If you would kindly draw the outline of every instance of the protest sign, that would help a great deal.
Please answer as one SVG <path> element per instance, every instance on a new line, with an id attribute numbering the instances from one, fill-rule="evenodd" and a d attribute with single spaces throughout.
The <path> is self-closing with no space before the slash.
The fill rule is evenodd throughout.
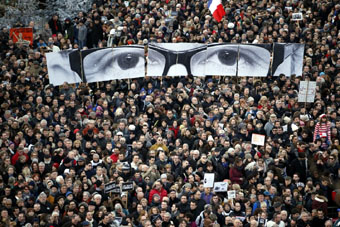
<path id="1" fill-rule="evenodd" d="M 215 177 L 214 173 L 205 173 L 204 178 L 204 185 L 205 189 L 207 187 L 213 187 L 214 185 L 214 175 Z"/>

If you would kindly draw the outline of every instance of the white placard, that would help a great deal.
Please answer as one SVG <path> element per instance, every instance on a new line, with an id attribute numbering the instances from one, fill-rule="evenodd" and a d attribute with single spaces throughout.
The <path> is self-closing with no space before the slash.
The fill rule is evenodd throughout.
<path id="1" fill-rule="evenodd" d="M 290 20 L 295 21 L 299 21 L 303 20 L 303 14 L 301 13 L 293 13 L 292 15 L 292 19 Z"/>
<path id="2" fill-rule="evenodd" d="M 228 191 L 228 199 L 232 199 L 236 198 L 236 190 L 230 190 L 232 191 Z"/>
<path id="3" fill-rule="evenodd" d="M 252 135 L 251 144 L 262 146 L 264 146 L 265 140 L 265 135 L 264 135 L 253 133 Z"/>
<path id="4" fill-rule="evenodd" d="M 298 102 L 302 102 L 313 103 L 314 101 L 316 90 L 316 82 L 314 81 L 300 81 L 298 98 Z"/>
<path id="5" fill-rule="evenodd" d="M 215 182 L 214 185 L 214 191 L 217 192 L 224 192 L 228 191 L 228 182 Z"/>
<path id="6" fill-rule="evenodd" d="M 205 173 L 204 178 L 204 186 L 205 188 L 210 187 L 214 187 L 214 175 L 216 174 L 212 173 Z"/>
<path id="7" fill-rule="evenodd" d="M 293 124 L 290 126 L 292 127 L 292 131 L 295 131 L 299 129 L 299 127 L 297 125 Z"/>

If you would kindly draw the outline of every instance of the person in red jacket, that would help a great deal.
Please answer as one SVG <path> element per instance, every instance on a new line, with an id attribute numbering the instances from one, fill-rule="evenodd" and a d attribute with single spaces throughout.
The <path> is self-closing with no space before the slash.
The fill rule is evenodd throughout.
<path id="1" fill-rule="evenodd" d="M 321 114 L 320 117 L 320 121 L 316 124 L 313 137 L 313 141 L 314 143 L 316 139 L 321 138 L 326 138 L 326 139 L 330 144 L 331 140 L 331 132 L 330 127 L 331 129 L 331 124 L 328 120 L 326 114 Z"/>
<path id="2" fill-rule="evenodd" d="M 157 194 L 160 196 L 161 202 L 163 198 L 167 196 L 167 192 L 163 187 L 161 182 L 159 181 L 161 180 L 157 180 L 153 185 L 152 189 L 149 194 L 149 203 L 151 203 L 154 195 Z"/>
<path id="3" fill-rule="evenodd" d="M 234 163 L 233 167 L 229 170 L 229 175 L 230 179 L 234 185 L 234 183 L 241 185 L 242 184 L 244 179 L 243 172 L 243 164 L 242 159 L 238 158 L 237 158 Z"/>
<path id="4" fill-rule="evenodd" d="M 30 160 L 29 159 L 29 157 L 25 152 L 24 154 L 24 149 L 22 147 L 18 147 L 17 151 L 14 155 L 11 160 L 12 165 L 15 165 L 18 160 L 21 155 L 22 157 L 22 155 L 26 157 L 26 161 Z"/>

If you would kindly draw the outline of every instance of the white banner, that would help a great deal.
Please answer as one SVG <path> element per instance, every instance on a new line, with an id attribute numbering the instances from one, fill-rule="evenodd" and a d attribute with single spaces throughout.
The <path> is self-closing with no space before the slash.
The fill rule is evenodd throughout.
<path id="1" fill-rule="evenodd" d="M 301 76 L 302 74 L 303 64 L 304 48 L 304 44 L 298 44 L 294 43 L 290 44 L 276 44 L 275 42 L 274 46 L 274 50 L 273 67 L 272 72 L 274 76 L 280 76 L 278 75 L 283 74 L 288 77 L 289 77 L 294 74 L 297 76 Z"/>
<path id="2" fill-rule="evenodd" d="M 48 73 L 50 84 L 57 86 L 61 85 L 65 82 L 70 83 L 68 84 L 78 83 L 82 82 L 81 75 L 80 75 L 75 71 L 71 68 L 70 54 L 78 52 L 78 50 L 67 50 L 65 51 L 46 53 L 46 57 L 47 63 Z M 78 64 L 80 63 L 80 59 L 79 58 Z"/>
<path id="3" fill-rule="evenodd" d="M 89 83 L 119 79 L 141 78 L 146 75 L 151 76 L 185 76 L 189 75 L 198 76 L 208 76 L 212 75 L 225 76 L 242 76 L 263 77 L 267 76 L 271 69 L 272 74 L 277 76 L 283 73 L 287 76 L 294 74 L 298 76 L 302 74 L 304 48 L 304 44 L 275 44 L 273 49 L 271 45 L 265 44 L 237 44 L 215 43 L 209 45 L 197 43 L 151 43 L 148 47 L 147 55 L 143 45 L 131 45 L 112 48 L 105 48 L 82 50 L 69 50 L 46 54 L 48 71 L 50 83 L 56 86 L 60 85 L 66 82 L 70 84 L 74 83 L 85 82 Z M 145 66 L 145 54 L 147 56 L 147 73 Z M 271 54 L 274 50 L 273 61 L 271 65 Z"/>
<path id="4" fill-rule="evenodd" d="M 111 48 L 95 49 L 91 49 L 82 51 L 83 65 L 84 71 L 84 75 L 87 83 L 95 82 L 112 80 L 119 79 L 140 78 L 145 76 L 145 69 L 144 46 L 123 46 L 121 47 Z"/>
<path id="5" fill-rule="evenodd" d="M 206 60 L 206 50 L 207 46 L 205 44 L 193 43 L 154 43 L 149 45 L 148 55 L 147 74 L 149 76 L 185 76 L 189 75 L 200 76 L 205 76 L 204 72 L 204 68 Z"/>

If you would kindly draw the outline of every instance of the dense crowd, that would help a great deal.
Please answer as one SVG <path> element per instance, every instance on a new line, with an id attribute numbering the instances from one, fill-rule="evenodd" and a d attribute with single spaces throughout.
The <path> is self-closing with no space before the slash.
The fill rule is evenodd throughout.
<path id="1" fill-rule="evenodd" d="M 179 226 L 183 227 L 228 226 L 340 226 L 340 209 L 331 211 L 329 207 L 340 207 L 339 135 L 340 131 L 340 29 L 340 6 L 337 0 L 296 0 L 278 1 L 264 0 L 222 1 L 227 15 L 217 24 L 207 7 L 207 1 L 179 0 L 154 1 L 146 0 L 124 1 L 95 0 L 91 9 L 61 21 L 55 14 L 43 29 L 36 29 L 34 20 L 27 25 L 17 23 L 11 27 L 32 27 L 34 31 L 34 44 L 30 46 L 10 40 L 8 28 L 2 28 L 0 35 L 0 75 L 1 79 L 0 94 L 0 226 L 93 226 Z M 214 76 L 203 78 L 188 76 L 158 78 L 154 77 L 86 84 L 64 85 L 57 87 L 49 85 L 45 53 L 73 48 L 86 48 L 105 47 L 110 36 L 113 45 L 142 44 L 162 42 L 305 43 L 303 76 L 285 75 L 263 78 Z M 315 103 L 299 103 L 296 98 L 301 80 L 317 81 Z M 228 182 L 228 190 L 236 190 L 235 198 L 229 198 L 227 192 L 215 192 L 211 187 L 204 187 L 204 173 L 214 173 L 215 182 Z M 105 188 L 111 182 L 122 183 L 133 182 L 133 190 L 106 193 Z M 264 146 L 253 145 L 251 141 L 253 133 L 266 135 Z M 292 13 L 303 13 L 303 20 L 292 21 Z"/>

